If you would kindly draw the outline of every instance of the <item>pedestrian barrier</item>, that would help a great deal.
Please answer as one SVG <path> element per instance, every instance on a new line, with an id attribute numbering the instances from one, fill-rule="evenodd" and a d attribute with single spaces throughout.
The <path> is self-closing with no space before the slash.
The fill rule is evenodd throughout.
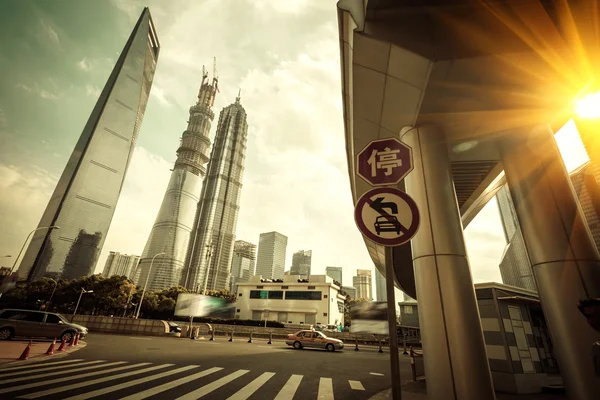
<path id="1" fill-rule="evenodd" d="M 62 340 L 61 339 L 61 344 L 58 349 L 58 350 L 56 351 L 61 352 L 65 351 L 66 343 L 66 339 L 65 341 L 64 336 Z"/>
<path id="2" fill-rule="evenodd" d="M 411 346 L 409 356 L 410 354 L 410 361 L 412 373 L 412 379 L 416 382 L 418 378 L 424 376 L 424 370 L 423 351 L 415 351 Z"/>
<path id="3" fill-rule="evenodd" d="M 250 332 L 250 334 L 249 338 L 248 343 L 252 343 L 252 340 L 253 332 Z"/>
<path id="4" fill-rule="evenodd" d="M 272 344 L 272 332 L 269 332 L 269 340 L 267 344 Z"/>
<path id="5" fill-rule="evenodd" d="M 53 342 L 52 342 L 47 351 L 45 354 L 48 355 L 52 355 L 54 354 L 54 350 L 56 342 L 56 338 L 54 338 Z"/>
<path id="6" fill-rule="evenodd" d="M 229 342 L 233 342 L 234 331 L 232 328 L 230 337 Z"/>
<path id="7" fill-rule="evenodd" d="M 31 338 L 28 344 L 21 355 L 18 359 L 19 360 L 27 360 L 29 357 L 31 349 L 32 343 L 32 341 Z"/>
<path id="8" fill-rule="evenodd" d="M 210 330 L 211 336 L 209 340 L 212 341 L 214 341 L 215 331 L 215 330 L 211 328 Z"/>

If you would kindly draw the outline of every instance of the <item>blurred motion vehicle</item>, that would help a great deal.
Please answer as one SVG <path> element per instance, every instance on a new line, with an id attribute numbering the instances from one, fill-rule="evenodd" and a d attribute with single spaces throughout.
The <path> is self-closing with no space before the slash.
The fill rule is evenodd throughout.
<path id="1" fill-rule="evenodd" d="M 78 332 L 82 338 L 89 332 L 86 327 L 76 324 L 70 322 L 60 314 L 41 311 L 13 309 L 0 310 L 0 340 L 6 340 L 19 336 L 32 337 L 57 338 L 63 341 L 70 342 Z"/>
<path id="2" fill-rule="evenodd" d="M 314 330 L 303 330 L 292 334 L 288 334 L 286 341 L 286 345 L 292 346 L 296 349 L 301 349 L 305 347 L 310 348 L 320 348 L 331 352 L 343 349 L 344 345 L 343 341 L 338 339 L 328 337 L 321 332 L 318 332 Z"/>
<path id="3" fill-rule="evenodd" d="M 180 333 L 182 330 L 182 329 L 177 323 L 170 321 L 166 322 L 169 326 L 169 332 L 176 332 Z"/>

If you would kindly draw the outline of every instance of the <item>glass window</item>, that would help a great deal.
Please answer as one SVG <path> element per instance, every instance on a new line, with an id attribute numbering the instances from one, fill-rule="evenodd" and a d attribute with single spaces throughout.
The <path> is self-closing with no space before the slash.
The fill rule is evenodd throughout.
<path id="1" fill-rule="evenodd" d="M 268 291 L 262 290 L 251 290 L 250 293 L 250 298 L 253 299 L 267 299 L 268 297 Z"/>
<path id="2" fill-rule="evenodd" d="M 57 324 L 62 320 L 56 315 L 52 314 L 47 314 L 46 319 L 46 323 Z"/>
<path id="3" fill-rule="evenodd" d="M 309 290 L 317 288 L 314 286 L 308 286 L 308 288 Z"/>
<path id="4" fill-rule="evenodd" d="M 23 321 L 34 322 L 42 322 L 44 318 L 44 313 L 38 312 L 26 312 L 28 313 L 24 313 L 23 318 L 19 318 Z"/>
<path id="5" fill-rule="evenodd" d="M 12 318 L 16 315 L 22 315 L 23 313 L 22 311 L 10 310 L 4 310 L 4 311 L 0 313 L 0 318 L 5 319 L 20 319 L 18 318 Z"/>
<path id="6" fill-rule="evenodd" d="M 285 298 L 288 300 L 321 300 L 322 296 L 322 292 L 320 291 L 286 291 L 285 294 Z"/>
<path id="7" fill-rule="evenodd" d="M 404 313 L 407 314 L 413 314 L 413 307 L 411 305 L 407 305 L 405 306 L 404 307 Z"/>
<path id="8" fill-rule="evenodd" d="M 268 291 L 268 298 L 271 299 L 283 299 L 283 291 Z"/>
<path id="9" fill-rule="evenodd" d="M 288 286 L 281 286 L 281 289 L 287 289 L 290 287 Z"/>

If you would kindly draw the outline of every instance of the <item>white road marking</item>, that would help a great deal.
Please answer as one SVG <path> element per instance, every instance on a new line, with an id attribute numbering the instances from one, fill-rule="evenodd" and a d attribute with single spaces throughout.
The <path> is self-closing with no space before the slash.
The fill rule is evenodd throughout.
<path id="1" fill-rule="evenodd" d="M 244 375 L 250 371 L 241 369 L 235 372 L 217 380 L 189 393 L 185 395 L 178 398 L 177 400 L 195 400 L 200 398 L 216 390 L 239 377 Z"/>
<path id="2" fill-rule="evenodd" d="M 67 382 L 68 381 L 97 375 L 135 367 L 141 364 L 136 364 L 105 370 L 83 374 L 73 374 L 67 377 L 50 380 L 49 381 L 37 382 L 32 383 L 18 386 L 15 386 L 0 390 L 0 394 L 33 388 L 41 386 L 51 385 L 57 383 Z M 125 363 L 126 362 L 115 362 L 113 363 L 103 364 L 102 367 L 117 365 Z M 146 365 L 150 363 L 144 363 L 140 365 Z"/>
<path id="3" fill-rule="evenodd" d="M 365 389 L 361 382 L 359 381 L 350 380 L 348 381 L 352 390 L 360 390 L 364 391 Z"/>
<path id="4" fill-rule="evenodd" d="M 317 399 L 320 400 L 332 400 L 334 399 L 333 390 L 332 379 L 330 378 L 320 378 L 318 390 L 318 395 Z"/>
<path id="5" fill-rule="evenodd" d="M 370 375 L 379 376 L 383 376 L 385 375 L 381 373 L 371 372 L 370 371 Z"/>
<path id="6" fill-rule="evenodd" d="M 43 362 L 38 362 L 33 364 L 29 364 L 25 366 L 14 367 L 8 368 L 4 368 L 0 369 L 0 374 L 6 371 L 11 371 L 29 369 L 54 365 L 64 364 L 78 362 L 83 361 L 83 359 L 74 359 L 72 360 L 60 361 L 47 363 Z"/>
<path id="7" fill-rule="evenodd" d="M 40 375 L 29 375 L 25 377 L 9 379 L 4 379 L 0 380 L 0 384 L 14 383 L 24 381 L 30 381 L 51 376 L 69 373 L 69 371 L 57 371 L 57 372 L 38 374 Z M 102 360 L 96 360 L 77 364 L 72 372 L 74 373 L 79 371 L 86 370 L 102 367 L 107 364 L 101 365 L 95 365 L 83 368 L 78 368 L 84 365 L 97 364 L 106 361 Z M 59 367 L 54 367 L 63 369 L 66 367 L 63 366 Z M 40 370 L 34 371 L 39 372 Z"/>
<path id="8" fill-rule="evenodd" d="M 274 400 L 292 400 L 301 382 L 303 375 L 299 375 L 293 374 L 275 398 Z"/>
<path id="9" fill-rule="evenodd" d="M 211 368 L 192 375 L 187 376 L 165 384 L 155 387 L 146 390 L 126 397 L 119 399 L 122 400 L 139 400 L 147 398 L 175 387 L 192 381 L 211 374 L 218 371 L 222 370 L 224 368 L 217 367 Z"/>
<path id="10" fill-rule="evenodd" d="M 136 385 L 138 385 L 149 381 L 158 379 L 194 368 L 199 367 L 198 365 L 191 365 L 187 366 L 157 374 L 116 385 L 105 388 L 103 388 L 90 392 L 85 393 L 64 399 L 62 400 L 85 400 L 94 397 L 99 396 L 116 391 Z"/>
<path id="11" fill-rule="evenodd" d="M 228 398 L 228 400 L 246 400 L 253 394 L 272 377 L 276 374 L 275 373 L 269 372 L 265 372 L 241 389 L 236 393 Z"/>
<path id="12" fill-rule="evenodd" d="M 19 398 L 33 399 L 55 394 L 84 387 L 106 382 L 126 377 L 150 372 L 154 370 L 173 366 L 175 364 L 163 364 L 143 369 L 132 371 L 125 373 L 110 376 L 82 382 L 43 391 L 21 396 Z M 143 364 L 147 365 L 148 363 Z"/>
<path id="13" fill-rule="evenodd" d="M 34 373 L 48 371 L 57 370 L 61 369 L 76 368 L 81 365 L 90 364 L 88 363 L 82 363 L 80 364 L 62 365 L 56 366 L 52 366 L 45 368 L 36 369 L 32 371 L 21 371 L 13 372 L 6 374 L 1 374 L 0 378 L 3 379 L 7 377 L 18 375 L 21 375 L 25 373 Z M 91 362 L 94 363 L 102 362 L 104 360 L 101 360 L 97 361 Z M 65 372 L 60 372 L 63 373 Z M 48 375 L 47 373 L 46 376 Z"/>
<path id="14" fill-rule="evenodd" d="M 143 337 L 129 337 L 129 339 L 144 340 L 151 340 L 151 338 Z"/>

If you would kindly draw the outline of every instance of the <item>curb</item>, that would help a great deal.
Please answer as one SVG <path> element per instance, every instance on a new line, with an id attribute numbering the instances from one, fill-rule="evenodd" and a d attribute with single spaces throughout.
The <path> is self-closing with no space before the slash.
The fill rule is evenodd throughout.
<path id="1" fill-rule="evenodd" d="M 16 364 L 20 364 L 20 365 L 40 362 L 42 360 L 51 360 L 65 357 L 72 353 L 82 349 L 87 346 L 87 342 L 80 342 L 78 346 L 72 349 L 60 353 L 56 353 L 52 356 L 48 356 L 44 353 L 37 354 L 32 356 L 27 360 L 0 359 L 0 370 L 6 366 L 12 366 Z"/>

